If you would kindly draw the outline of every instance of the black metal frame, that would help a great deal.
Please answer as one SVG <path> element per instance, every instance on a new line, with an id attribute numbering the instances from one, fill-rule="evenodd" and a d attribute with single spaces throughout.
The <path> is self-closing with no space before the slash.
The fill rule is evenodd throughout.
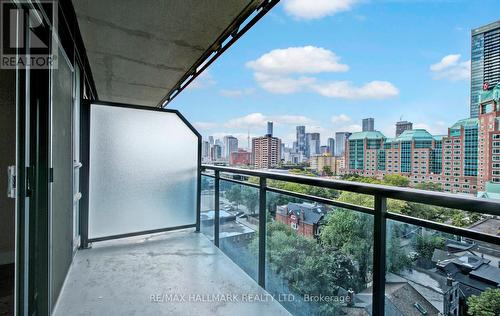
<path id="1" fill-rule="evenodd" d="M 214 171 L 215 175 L 203 173 L 203 176 L 215 178 L 215 206 L 216 214 L 214 227 L 215 245 L 219 247 L 219 181 L 222 180 L 259 189 L 259 233 L 258 284 L 265 289 L 266 214 L 266 192 L 272 192 L 360 212 L 373 216 L 374 221 L 373 232 L 374 240 L 373 263 L 373 315 L 383 315 L 385 307 L 386 236 L 387 219 L 414 225 L 493 244 L 500 244 L 500 236 L 491 235 L 457 227 L 390 212 L 387 208 L 387 202 L 388 198 L 439 206 L 499 216 L 500 212 L 500 201 L 457 195 L 446 193 L 405 188 L 329 179 L 256 170 L 209 165 L 202 166 L 202 171 Z M 267 179 L 303 184 L 370 195 L 374 197 L 374 204 L 373 208 L 355 205 L 315 196 L 274 188 L 267 185 Z M 221 174 L 233 174 L 259 177 L 259 185 L 232 179 L 228 177 L 221 177 Z"/>
<path id="2" fill-rule="evenodd" d="M 250 2 L 249 4 L 242 12 L 230 25 L 202 55 L 181 78 L 176 84 L 161 101 L 158 105 L 158 107 L 165 107 L 182 91 L 231 46 L 276 5 L 281 0 L 264 0 L 259 6 L 254 8 L 254 3 Z M 249 19 L 250 19 L 246 24 L 244 23 Z M 255 17 L 251 17 L 254 13 Z"/>
<path id="3" fill-rule="evenodd" d="M 195 228 L 196 233 L 200 231 L 201 181 L 201 143 L 202 139 L 201 135 L 194 127 L 178 110 L 127 104 L 103 101 L 82 100 L 81 107 L 81 154 L 82 164 L 80 186 L 82 197 L 80 201 L 80 223 L 81 249 L 85 249 L 90 247 L 90 243 L 95 242 L 124 238 L 157 233 L 189 228 Z M 196 223 L 151 230 L 132 232 L 128 233 L 95 238 L 89 238 L 88 234 L 89 222 L 89 179 L 90 153 L 90 133 L 91 125 L 90 118 L 92 105 L 99 105 L 158 112 L 169 113 L 175 114 L 197 137 L 197 163 L 198 167 L 197 180 Z"/>

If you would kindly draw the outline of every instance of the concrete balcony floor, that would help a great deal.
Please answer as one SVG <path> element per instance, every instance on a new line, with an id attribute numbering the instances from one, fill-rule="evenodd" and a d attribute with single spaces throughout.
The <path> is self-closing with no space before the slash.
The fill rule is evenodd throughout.
<path id="1" fill-rule="evenodd" d="M 77 252 L 55 309 L 54 315 L 217 315 L 290 315 L 287 311 L 264 290 L 218 249 L 203 235 L 192 230 L 184 230 L 141 237 L 95 243 L 91 249 L 81 250 Z"/>

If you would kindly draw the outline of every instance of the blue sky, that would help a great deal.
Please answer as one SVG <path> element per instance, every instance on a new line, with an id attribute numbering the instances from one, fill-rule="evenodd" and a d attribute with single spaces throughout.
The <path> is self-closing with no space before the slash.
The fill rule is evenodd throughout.
<path id="1" fill-rule="evenodd" d="M 240 147 L 246 148 L 246 135 L 254 136 L 264 134 L 266 120 L 274 121 L 276 136 L 281 137 L 289 146 L 294 139 L 295 125 L 306 125 L 306 131 L 320 131 L 323 145 L 337 131 L 358 131 L 363 117 L 375 117 L 375 127 L 389 137 L 394 137 L 394 123 L 401 118 L 414 122 L 415 127 L 424 128 L 435 134 L 444 134 L 455 121 L 469 115 L 470 29 L 499 19 L 500 1 L 496 0 L 317 0 L 284 0 L 213 64 L 168 106 L 180 110 L 198 129 L 204 137 L 231 134 L 240 139 Z"/>

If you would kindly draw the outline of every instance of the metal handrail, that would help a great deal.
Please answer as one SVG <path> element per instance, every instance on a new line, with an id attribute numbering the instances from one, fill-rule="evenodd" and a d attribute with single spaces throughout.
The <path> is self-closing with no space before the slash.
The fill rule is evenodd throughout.
<path id="1" fill-rule="evenodd" d="M 500 244 L 500 236 L 492 235 L 449 225 L 391 212 L 387 208 L 387 199 L 394 199 L 469 211 L 473 212 L 500 216 L 500 201 L 465 196 L 448 193 L 357 182 L 329 179 L 307 176 L 266 171 L 209 165 L 203 164 L 200 171 L 213 170 L 214 174 L 201 174 L 215 179 L 215 210 L 214 243 L 219 247 L 219 223 L 220 219 L 219 190 L 220 181 L 226 181 L 241 185 L 246 185 L 259 189 L 259 240 L 258 283 L 265 288 L 266 242 L 266 192 L 272 192 L 282 194 L 361 212 L 373 215 L 374 220 L 373 261 L 373 298 L 372 315 L 383 315 L 385 310 L 386 232 L 387 219 L 419 226 L 442 232 L 456 235 L 494 244 Z M 308 185 L 369 195 L 374 196 L 374 203 L 373 208 L 365 207 L 316 196 L 275 188 L 267 184 L 267 179 Z M 259 184 L 250 183 L 225 177 L 221 177 L 221 173 L 252 176 L 259 178 Z"/>
<path id="2" fill-rule="evenodd" d="M 411 188 L 383 185 L 331 179 L 291 174 L 286 174 L 267 171 L 218 166 L 203 164 L 202 169 L 252 176 L 256 177 L 315 186 L 376 196 L 382 196 L 388 198 L 439 206 L 492 215 L 500 216 L 500 201 L 493 200 L 443 192 L 429 191 Z"/>

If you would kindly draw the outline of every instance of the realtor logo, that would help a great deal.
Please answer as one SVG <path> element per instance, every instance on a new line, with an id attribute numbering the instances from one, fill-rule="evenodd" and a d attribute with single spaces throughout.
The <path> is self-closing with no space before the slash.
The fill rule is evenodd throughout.
<path id="1" fill-rule="evenodd" d="M 42 69 L 57 68 L 57 49 L 51 49 L 51 42 L 54 42 L 53 34 L 58 34 L 52 30 L 51 24 L 57 26 L 57 2 L 50 0 L 40 1 L 34 5 L 25 1 L 17 1 L 14 3 L 10 0 L 0 0 L 0 14 L 1 18 L 0 29 L 0 68 L 5 69 L 27 68 L 36 69 Z"/>

